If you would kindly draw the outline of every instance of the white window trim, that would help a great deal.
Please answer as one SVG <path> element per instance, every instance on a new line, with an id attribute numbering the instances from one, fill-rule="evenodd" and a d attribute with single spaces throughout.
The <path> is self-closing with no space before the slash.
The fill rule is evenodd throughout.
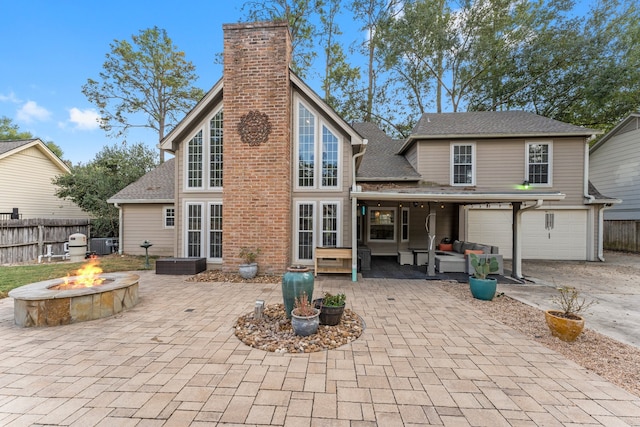
<path id="1" fill-rule="evenodd" d="M 184 213 L 182 230 L 183 240 L 183 256 L 188 257 L 188 208 L 192 205 L 200 205 L 202 209 L 202 223 L 200 244 L 201 246 L 201 252 L 200 256 L 206 258 L 208 262 L 218 263 L 223 261 L 223 258 L 213 258 L 209 257 L 210 231 L 210 225 L 211 205 L 223 205 L 223 200 L 214 200 L 209 201 L 195 200 L 184 200 L 183 213 Z M 223 219 L 223 239 L 224 237 L 224 217 Z"/>
<path id="2" fill-rule="evenodd" d="M 343 244 L 343 204 L 342 200 L 333 200 L 325 199 L 321 200 L 313 199 L 297 199 L 294 204 L 295 206 L 295 212 L 294 219 L 295 223 L 294 230 L 295 238 L 294 236 L 293 257 L 295 263 L 311 263 L 313 259 L 309 260 L 305 259 L 300 259 L 298 255 L 299 243 L 299 231 L 298 227 L 299 223 L 299 206 L 303 204 L 312 205 L 313 221 L 313 241 L 314 247 L 313 249 L 315 257 L 315 248 L 323 246 L 322 236 L 323 230 L 323 220 L 322 222 L 323 207 L 328 204 L 337 206 L 336 243 L 336 247 L 341 247 Z"/>
<path id="3" fill-rule="evenodd" d="M 476 155 L 476 142 L 450 142 L 450 182 L 452 186 L 475 186 L 476 184 L 477 156 Z M 454 146 L 472 146 L 472 183 L 454 183 Z"/>
<path id="4" fill-rule="evenodd" d="M 525 141 L 525 152 L 524 175 L 524 180 L 527 181 L 529 180 L 529 145 L 548 145 L 548 155 L 549 159 L 548 166 L 548 183 L 544 184 L 536 183 L 529 182 L 529 186 L 534 187 L 553 187 L 553 146 L 552 141 L 548 140 L 536 141 Z"/>
<path id="5" fill-rule="evenodd" d="M 162 212 L 163 229 L 175 229 L 176 217 L 176 211 L 175 206 L 164 206 Z M 174 225 L 172 226 L 168 226 L 167 223 L 167 212 L 169 209 L 173 209 L 173 213 L 174 213 L 173 217 L 174 221 Z"/>
<path id="6" fill-rule="evenodd" d="M 210 123 L 213 118 L 217 114 L 223 109 L 223 105 L 221 103 L 207 118 L 201 126 L 199 127 L 184 141 L 185 147 L 183 155 L 184 183 L 183 187 L 185 192 L 200 192 L 204 190 L 218 192 L 222 192 L 223 187 L 214 187 L 210 186 L 210 173 L 211 169 L 210 158 Z M 202 130 L 203 138 L 203 153 L 202 186 L 198 187 L 188 187 L 188 143 Z"/>
<path id="7" fill-rule="evenodd" d="M 299 211 L 300 205 L 312 205 L 312 214 L 313 228 L 312 232 L 314 233 L 312 240 L 317 247 L 318 217 L 318 203 L 314 200 L 297 200 L 295 202 L 294 225 L 295 223 L 294 231 L 295 237 L 294 235 L 293 258 L 296 263 L 308 263 L 313 261 L 313 259 L 309 260 L 299 258 L 299 247 L 300 243 L 299 236 L 299 219 Z M 313 248 L 314 255 L 315 257 L 315 248 Z"/>
<path id="8" fill-rule="evenodd" d="M 183 209 L 183 243 L 183 256 L 188 258 L 188 243 L 189 245 L 188 236 L 188 225 L 189 221 L 188 212 L 189 206 L 197 205 L 201 206 L 202 217 L 201 221 L 203 225 L 208 219 L 206 216 L 207 212 L 205 202 L 199 201 L 185 201 Z M 207 248 L 205 247 L 206 238 L 205 234 L 207 226 L 203 228 L 205 229 L 201 228 L 200 242 L 201 254 L 202 256 L 202 250 Z"/>
<path id="9" fill-rule="evenodd" d="M 222 200 L 217 201 L 210 201 L 207 206 L 207 213 L 205 230 L 206 234 L 205 239 L 206 244 L 205 248 L 205 252 L 207 255 L 207 260 L 214 262 L 222 262 L 224 257 L 224 252 L 222 258 L 214 257 L 209 257 L 210 237 L 211 230 L 210 226 L 210 222 L 212 206 L 215 205 L 223 206 Z M 223 224 L 222 228 L 223 242 L 224 242 L 224 216 L 222 217 Z M 223 244 L 224 249 L 224 243 Z"/>
<path id="10" fill-rule="evenodd" d="M 410 236 L 410 208 L 406 207 L 402 207 L 401 209 L 400 216 L 400 241 L 403 243 L 409 242 Z M 405 224 L 403 220 L 404 220 L 404 212 L 407 212 L 407 220 L 406 224 L 407 228 L 407 237 L 405 240 L 403 237 L 403 229 Z"/>
<path id="11" fill-rule="evenodd" d="M 323 234 L 323 207 L 326 205 L 336 205 L 337 209 L 336 238 L 336 247 L 342 247 L 342 204 L 340 200 L 323 200 L 319 202 L 319 208 L 317 218 L 319 218 L 319 222 L 317 225 L 319 231 L 317 247 L 322 247 L 323 245 L 322 232 Z"/>
<path id="12" fill-rule="evenodd" d="M 342 191 L 343 160 L 342 162 L 344 141 L 342 135 L 332 126 L 313 108 L 307 103 L 303 101 L 299 95 L 295 95 L 293 121 L 294 161 L 292 161 L 294 185 L 294 190 L 299 191 L 310 191 L 314 190 L 333 191 Z M 299 129 L 298 125 L 299 117 L 299 104 L 302 104 L 315 117 L 314 140 L 314 185 L 309 187 L 303 187 L 299 185 L 298 173 L 299 145 Z M 337 182 L 336 186 L 322 186 L 322 129 L 324 125 L 338 140 L 337 178 Z"/>
<path id="13" fill-rule="evenodd" d="M 367 214 L 368 220 L 366 221 L 367 227 L 367 239 L 369 242 L 394 243 L 398 241 L 398 223 L 399 221 L 397 208 L 395 207 L 375 206 L 377 207 L 367 207 Z M 393 240 L 383 239 L 375 239 L 371 237 L 371 228 L 372 224 L 370 218 L 371 212 L 375 211 L 378 210 L 390 210 L 394 212 L 393 231 Z"/>

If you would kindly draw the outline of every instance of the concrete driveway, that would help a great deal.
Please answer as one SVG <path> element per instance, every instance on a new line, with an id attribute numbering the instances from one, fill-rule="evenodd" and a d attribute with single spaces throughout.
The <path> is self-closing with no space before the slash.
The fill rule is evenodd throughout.
<path id="1" fill-rule="evenodd" d="M 585 313 L 586 327 L 624 343 L 640 347 L 640 254 L 634 254 L 605 251 L 605 262 L 531 260 L 522 262 L 523 275 L 529 280 L 526 284 L 500 285 L 498 290 L 513 298 L 542 309 L 558 308 L 553 303 L 553 299 L 557 294 L 556 288 L 562 286 L 572 286 L 580 291 L 580 295 L 589 300 L 598 301 Z M 511 269 L 510 261 L 505 261 L 505 268 Z"/>

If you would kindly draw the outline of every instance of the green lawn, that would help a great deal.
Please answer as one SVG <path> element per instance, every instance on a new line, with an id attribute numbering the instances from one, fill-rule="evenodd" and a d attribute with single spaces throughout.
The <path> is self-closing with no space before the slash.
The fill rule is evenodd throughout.
<path id="1" fill-rule="evenodd" d="M 86 262 L 77 262 L 71 263 L 67 261 L 57 262 L 4 267 L 0 267 L 0 298 L 6 297 L 8 292 L 13 289 L 23 285 L 46 280 L 65 277 L 68 275 L 74 276 L 75 272 Z M 145 269 L 145 256 L 123 256 L 115 254 L 99 257 L 99 265 L 105 273 L 122 271 L 141 270 Z M 149 261 L 151 270 L 155 268 L 155 259 L 150 257 Z"/>

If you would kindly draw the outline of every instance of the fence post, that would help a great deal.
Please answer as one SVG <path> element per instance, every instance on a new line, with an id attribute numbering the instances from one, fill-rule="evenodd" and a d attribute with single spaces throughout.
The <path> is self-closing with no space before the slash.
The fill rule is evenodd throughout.
<path id="1" fill-rule="evenodd" d="M 38 225 L 38 254 L 41 255 L 44 253 L 43 251 L 44 245 L 44 226 L 42 225 Z"/>

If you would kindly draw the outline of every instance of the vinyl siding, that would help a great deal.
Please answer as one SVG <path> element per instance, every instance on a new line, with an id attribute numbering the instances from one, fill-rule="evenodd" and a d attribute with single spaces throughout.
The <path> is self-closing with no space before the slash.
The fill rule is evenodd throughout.
<path id="1" fill-rule="evenodd" d="M 512 191 L 522 184 L 526 175 L 525 157 L 526 143 L 535 139 L 502 139 L 492 140 L 467 141 L 476 145 L 476 156 L 475 167 L 476 187 L 484 190 L 501 191 Z M 545 139 L 540 142 L 552 142 L 552 187 L 543 187 L 544 190 L 563 192 L 567 197 L 563 201 L 551 203 L 558 206 L 570 206 L 583 205 L 584 176 L 584 138 L 566 138 L 553 140 Z M 419 141 L 418 171 L 422 176 L 424 181 L 438 185 L 450 185 L 450 151 L 451 141 L 447 140 Z M 466 141 L 456 141 L 456 143 L 463 143 Z"/>
<path id="2" fill-rule="evenodd" d="M 616 134 L 590 155 L 590 180 L 603 195 L 622 199 L 622 203 L 606 210 L 604 216 L 605 220 L 640 220 L 640 172 L 640 130 Z"/>
<path id="3" fill-rule="evenodd" d="M 0 160 L 0 212 L 10 212 L 12 208 L 19 208 L 22 219 L 37 218 L 54 218 L 87 219 L 91 217 L 71 201 L 58 198 L 55 194 L 56 188 L 52 183 L 52 179 L 63 173 L 37 146 L 32 146 Z"/>
<path id="4" fill-rule="evenodd" d="M 174 256 L 174 239 L 175 229 L 164 228 L 164 223 L 163 208 L 170 205 L 160 204 L 122 204 L 123 234 L 121 237 L 121 249 L 125 254 L 132 255 L 145 255 L 145 250 L 139 246 L 146 240 L 150 241 L 154 245 L 148 249 L 150 256 Z"/>

